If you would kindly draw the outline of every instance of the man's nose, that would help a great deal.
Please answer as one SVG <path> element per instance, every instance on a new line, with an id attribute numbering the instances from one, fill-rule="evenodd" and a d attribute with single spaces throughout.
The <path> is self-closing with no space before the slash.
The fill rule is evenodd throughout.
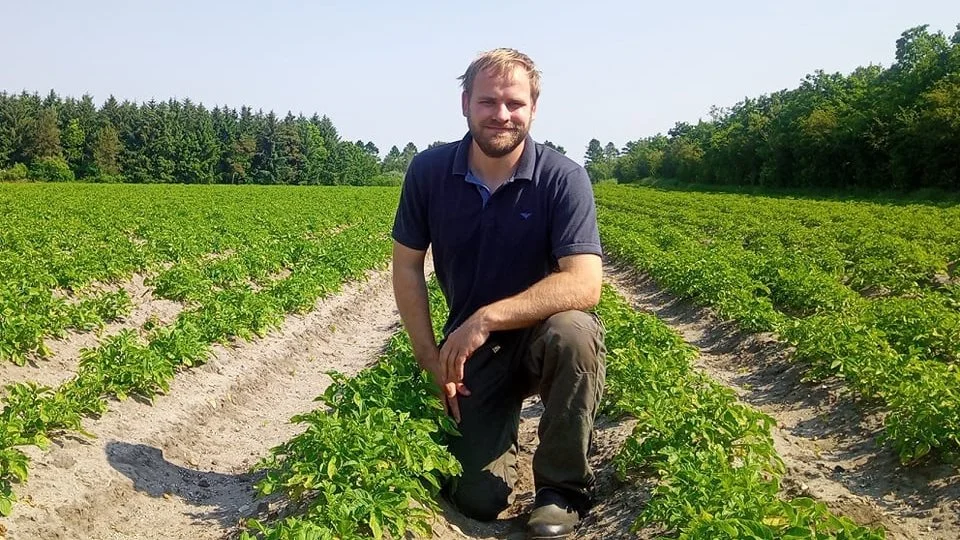
<path id="1" fill-rule="evenodd" d="M 495 115 L 496 119 L 501 122 L 505 122 L 509 121 L 510 117 L 510 112 L 506 104 L 500 104 L 497 108 Z"/>

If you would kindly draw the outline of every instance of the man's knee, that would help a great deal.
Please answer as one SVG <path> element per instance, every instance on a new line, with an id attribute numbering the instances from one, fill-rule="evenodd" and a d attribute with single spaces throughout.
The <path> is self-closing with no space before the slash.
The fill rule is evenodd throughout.
<path id="1" fill-rule="evenodd" d="M 544 321 L 544 340 L 547 346 L 560 353 L 559 358 L 568 359 L 578 364 L 577 368 L 590 372 L 596 372 L 601 366 L 604 352 L 602 327 L 596 317 L 592 314 L 577 310 L 558 312 Z"/>
<path id="2" fill-rule="evenodd" d="M 472 479 L 459 478 L 454 481 L 449 490 L 449 497 L 458 510 L 468 517 L 481 521 L 489 521 L 493 520 L 512 503 L 512 489 L 500 478 L 485 472 Z"/>

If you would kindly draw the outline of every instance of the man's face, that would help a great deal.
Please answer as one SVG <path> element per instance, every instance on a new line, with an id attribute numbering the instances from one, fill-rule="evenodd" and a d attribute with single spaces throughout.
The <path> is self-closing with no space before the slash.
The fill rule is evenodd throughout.
<path id="1" fill-rule="evenodd" d="M 498 158 L 507 155 L 520 145 L 528 133 L 536 112 L 536 104 L 532 98 L 529 78 L 522 68 L 516 66 L 511 72 L 503 76 L 499 76 L 487 70 L 479 72 L 474 81 L 471 94 L 464 92 L 462 96 L 463 114 L 467 119 L 470 132 L 474 140 L 482 151 L 491 158 Z"/>

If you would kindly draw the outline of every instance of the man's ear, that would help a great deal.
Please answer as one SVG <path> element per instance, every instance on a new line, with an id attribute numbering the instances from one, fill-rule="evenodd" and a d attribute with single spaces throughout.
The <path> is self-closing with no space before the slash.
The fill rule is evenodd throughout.
<path id="1" fill-rule="evenodd" d="M 463 116 L 467 118 L 469 111 L 469 94 L 464 90 L 461 97 L 462 111 Z"/>

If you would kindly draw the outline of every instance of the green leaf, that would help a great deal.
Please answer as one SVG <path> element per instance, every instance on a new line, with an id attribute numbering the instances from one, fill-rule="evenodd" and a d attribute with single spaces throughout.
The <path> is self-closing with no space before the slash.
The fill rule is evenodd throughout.
<path id="1" fill-rule="evenodd" d="M 380 540 L 383 536 L 383 531 L 379 520 L 375 514 L 371 513 L 368 523 L 373 534 L 375 539 Z"/>
<path id="2" fill-rule="evenodd" d="M 6 495 L 0 494 L 0 516 L 9 516 L 12 510 L 12 504 L 15 499 L 11 497 L 7 497 Z"/>

